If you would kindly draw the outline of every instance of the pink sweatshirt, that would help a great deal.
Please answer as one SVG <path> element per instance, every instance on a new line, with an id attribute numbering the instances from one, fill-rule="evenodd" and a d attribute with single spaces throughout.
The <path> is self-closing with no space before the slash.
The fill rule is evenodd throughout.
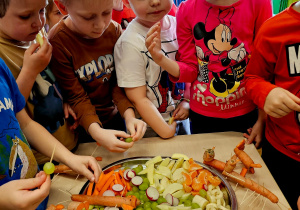
<path id="1" fill-rule="evenodd" d="M 258 30 L 264 21 L 272 16 L 272 9 L 271 0 L 241 0 L 229 6 L 217 6 L 209 3 L 205 0 L 189 0 L 181 3 L 177 13 L 177 33 L 179 48 L 176 59 L 177 58 L 180 69 L 180 76 L 177 82 L 191 82 L 190 95 L 190 108 L 197 113 L 210 117 L 225 118 L 230 118 L 246 114 L 253 110 L 255 106 L 247 96 L 244 84 L 244 73 L 250 57 L 253 46 L 253 42 Z"/>

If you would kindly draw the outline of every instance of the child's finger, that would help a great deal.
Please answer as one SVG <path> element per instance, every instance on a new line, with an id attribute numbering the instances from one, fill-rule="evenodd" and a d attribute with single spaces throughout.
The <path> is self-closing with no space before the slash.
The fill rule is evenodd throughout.
<path id="1" fill-rule="evenodd" d="M 35 43 L 31 44 L 31 46 L 25 51 L 31 55 L 37 50 L 40 45 L 38 44 L 40 43 Z"/>
<path id="2" fill-rule="evenodd" d="M 24 189 L 28 190 L 29 189 L 33 189 L 39 187 L 45 182 L 46 178 L 47 178 L 45 173 L 42 171 L 40 172 L 39 172 L 35 178 L 25 179 L 20 180 L 20 184 L 19 185 L 20 189 Z"/>
<path id="3" fill-rule="evenodd" d="M 146 48 L 148 45 L 148 49 L 152 43 L 153 45 L 154 40 L 158 33 L 156 32 L 154 32 L 154 33 L 148 36 L 147 37 L 145 42 Z"/>
<path id="4" fill-rule="evenodd" d="M 146 123 L 142 123 L 137 125 L 136 133 L 133 137 L 133 141 L 137 141 L 141 138 L 142 138 L 147 128 L 147 124 Z"/>

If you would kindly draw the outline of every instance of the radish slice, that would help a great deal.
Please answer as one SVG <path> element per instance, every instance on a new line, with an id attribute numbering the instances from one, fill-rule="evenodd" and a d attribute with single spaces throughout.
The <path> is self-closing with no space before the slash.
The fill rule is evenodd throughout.
<path id="1" fill-rule="evenodd" d="M 113 191 L 119 192 L 123 190 L 125 188 L 120 184 L 116 184 L 112 186 Z"/>
<path id="2" fill-rule="evenodd" d="M 154 187 L 151 186 L 147 188 L 146 193 L 147 196 L 149 200 L 154 201 L 156 201 L 159 197 L 159 191 Z"/>
<path id="3" fill-rule="evenodd" d="M 115 196 L 115 193 L 111 190 L 106 190 L 103 194 L 103 196 Z"/>
<path id="4" fill-rule="evenodd" d="M 178 206 L 179 202 L 179 199 L 173 196 L 172 195 L 173 199 L 173 206 Z"/>
<path id="5" fill-rule="evenodd" d="M 142 184 L 143 182 L 143 178 L 139 176 L 136 176 L 132 178 L 131 181 L 133 185 L 138 186 Z"/>
<path id="6" fill-rule="evenodd" d="M 126 177 L 127 175 L 127 178 L 131 179 L 136 176 L 136 175 L 135 171 L 131 170 L 128 171 Z"/>
<path id="7" fill-rule="evenodd" d="M 128 177 L 127 176 L 128 171 L 132 170 L 130 169 L 126 169 L 128 170 L 125 170 L 123 174 L 124 178 L 126 181 L 130 181 L 131 179 Z"/>
<path id="8" fill-rule="evenodd" d="M 165 198 L 170 205 L 173 205 L 173 196 L 169 193 L 167 194 L 166 194 Z"/>

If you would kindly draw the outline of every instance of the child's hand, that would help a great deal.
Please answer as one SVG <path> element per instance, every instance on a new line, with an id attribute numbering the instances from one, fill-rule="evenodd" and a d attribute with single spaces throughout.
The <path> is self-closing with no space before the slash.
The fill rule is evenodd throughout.
<path id="1" fill-rule="evenodd" d="M 123 10 L 123 0 L 113 0 L 113 9 L 117 11 L 119 11 Z"/>
<path id="2" fill-rule="evenodd" d="M 52 47 L 46 38 L 44 38 L 44 41 L 42 46 L 38 50 L 39 44 L 39 43 L 32 44 L 25 52 L 24 56 L 23 67 L 22 69 L 28 71 L 28 73 L 33 75 L 35 77 L 42 71 L 46 68 L 50 61 L 52 54 Z"/>
<path id="3" fill-rule="evenodd" d="M 291 112 L 296 111 L 300 112 L 300 99 L 296 96 L 283 88 L 277 87 L 270 91 L 270 92 L 266 98 L 264 106 L 264 111 L 269 115 L 273 117 L 278 118 L 285 116 Z"/>
<path id="4" fill-rule="evenodd" d="M 66 161 L 66 165 L 67 165 L 74 171 L 84 176 L 92 182 L 97 182 L 99 178 L 99 176 L 101 172 L 102 171 L 100 166 L 94 157 L 90 156 L 83 156 L 71 154 L 74 155 Z"/>
<path id="5" fill-rule="evenodd" d="M 188 118 L 189 114 L 189 103 L 187 101 L 183 100 L 177 107 L 173 113 L 174 120 L 184 120 Z"/>
<path id="6" fill-rule="evenodd" d="M 126 126 L 132 137 L 133 141 L 137 141 L 141 139 L 144 135 L 146 131 L 147 127 L 147 125 L 144 121 L 134 118 L 136 117 L 132 117 L 128 119 L 126 119 Z"/>
<path id="7" fill-rule="evenodd" d="M 64 111 L 65 119 L 69 119 L 70 114 L 72 116 L 74 121 L 73 125 L 70 126 L 70 130 L 73 131 L 79 126 L 79 122 L 77 118 L 75 113 L 68 103 L 63 103 L 63 107 Z"/>
<path id="8" fill-rule="evenodd" d="M 88 131 L 94 140 L 98 142 L 99 144 L 107 149 L 112 152 L 120 152 L 118 153 L 124 152 L 133 146 L 133 141 L 130 143 L 125 142 L 118 139 L 117 137 L 124 138 L 128 138 L 131 136 L 130 135 L 122 131 L 112 130 L 108 129 L 104 129 L 99 126 L 98 123 L 92 123 L 89 127 Z"/>
<path id="9" fill-rule="evenodd" d="M 50 176 L 45 174 L 46 173 L 42 171 L 37 174 L 35 178 L 15 180 L 9 182 L 5 184 L 0 187 L 0 209 L 13 210 L 17 209 L 24 210 L 36 209 L 41 202 L 48 196 L 50 189 L 51 183 Z"/>
<path id="10" fill-rule="evenodd" d="M 145 41 L 145 45 L 150 53 L 153 59 L 158 65 L 162 59 L 164 56 L 164 55 L 161 50 L 161 41 L 160 37 L 161 29 L 160 22 L 158 22 L 151 27 L 148 32 Z"/>

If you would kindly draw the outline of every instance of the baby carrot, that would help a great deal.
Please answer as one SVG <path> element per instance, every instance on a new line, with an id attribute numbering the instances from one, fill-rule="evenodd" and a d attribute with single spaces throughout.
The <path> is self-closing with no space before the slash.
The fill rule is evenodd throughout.
<path id="1" fill-rule="evenodd" d="M 94 187 L 94 182 L 90 182 L 87 190 L 87 195 L 92 195 L 93 185 Z"/>
<path id="2" fill-rule="evenodd" d="M 59 204 L 57 205 L 56 206 L 56 210 L 59 210 L 64 209 L 64 205 L 60 204 Z"/>
<path id="3" fill-rule="evenodd" d="M 120 178 L 120 176 L 118 172 L 115 172 L 116 180 L 116 184 L 120 184 L 124 187 L 122 182 Z"/>
<path id="4" fill-rule="evenodd" d="M 102 187 L 105 185 L 106 181 L 110 178 L 113 173 L 113 171 L 112 171 L 107 174 L 102 173 L 102 174 L 101 173 L 100 178 L 101 176 L 102 175 L 103 176 L 101 180 L 97 183 L 97 187 L 96 185 L 98 191 L 100 192 Z"/>
<path id="5" fill-rule="evenodd" d="M 241 176 L 245 177 L 246 174 L 248 170 L 247 168 L 242 168 L 242 170 L 240 174 Z"/>
<path id="6" fill-rule="evenodd" d="M 110 176 L 107 181 L 102 188 L 99 193 L 100 196 L 102 196 L 104 192 L 108 189 L 110 185 L 113 181 L 114 180 L 114 176 Z"/>

